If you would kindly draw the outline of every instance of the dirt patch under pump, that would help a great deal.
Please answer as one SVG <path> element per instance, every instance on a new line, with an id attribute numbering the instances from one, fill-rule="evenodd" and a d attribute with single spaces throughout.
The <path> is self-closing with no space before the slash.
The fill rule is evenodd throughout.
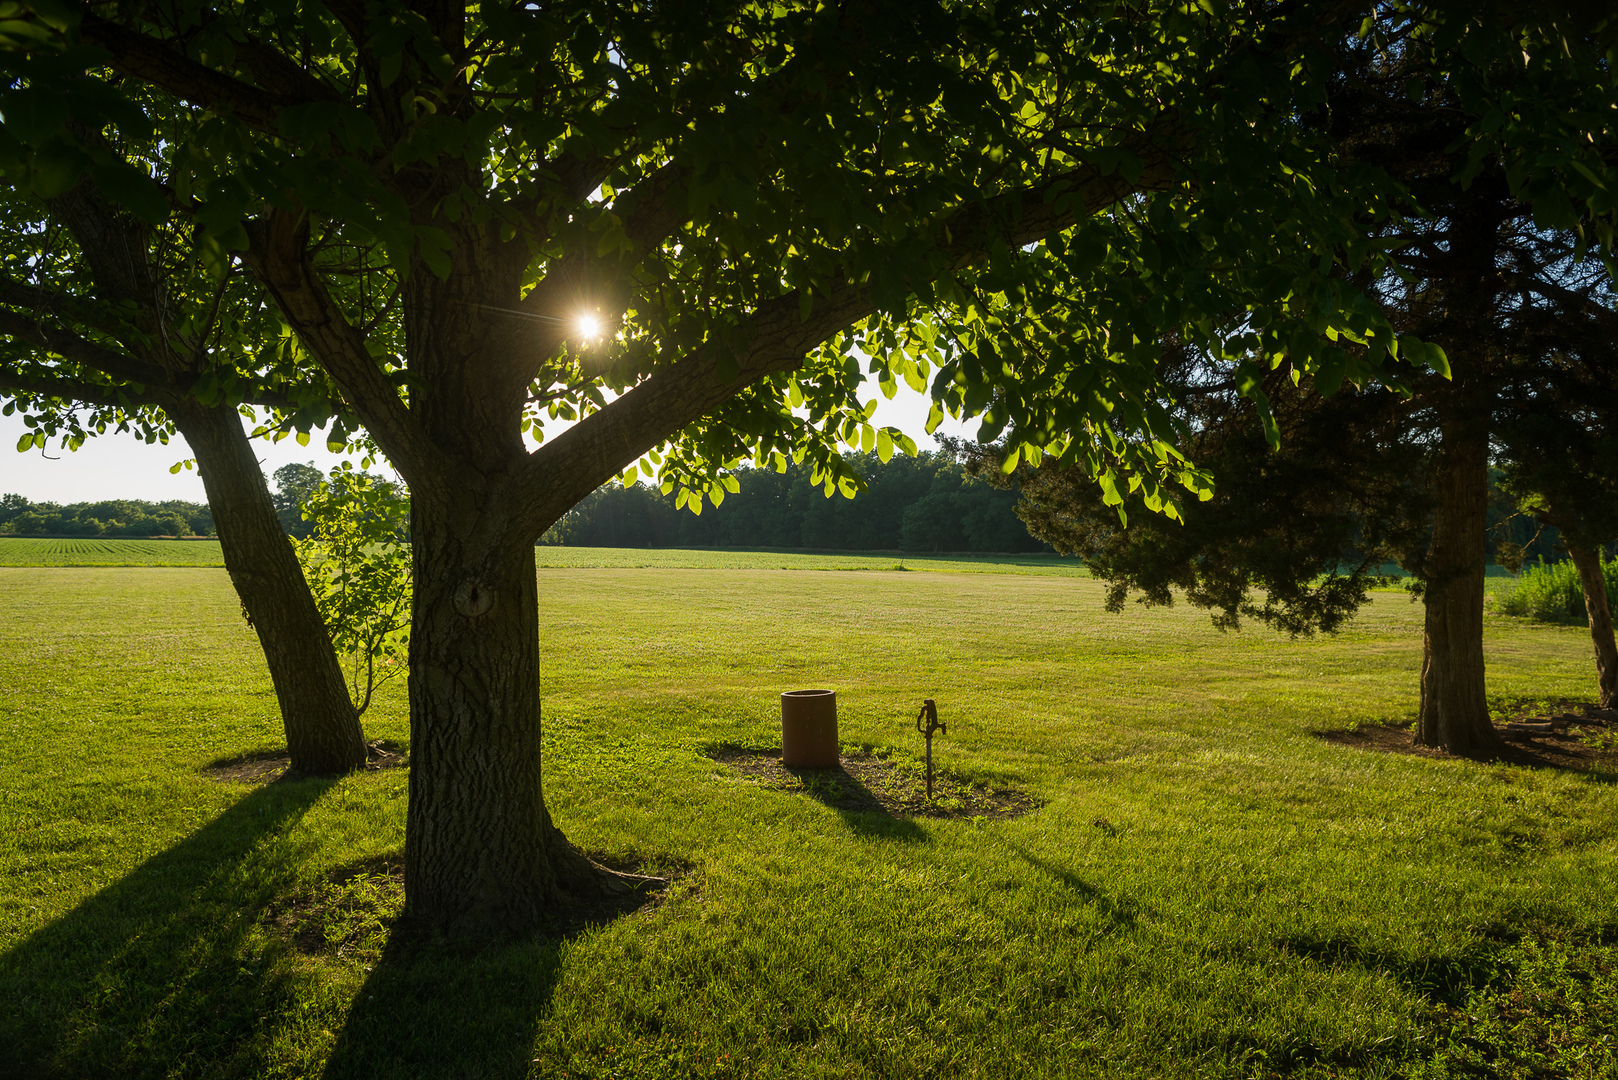
<path id="1" fill-rule="evenodd" d="M 836 768 L 796 768 L 783 765 L 780 748 L 754 748 L 726 745 L 709 749 L 706 756 L 739 772 L 752 781 L 775 790 L 805 793 L 842 812 L 882 814 L 897 818 L 983 818 L 1001 820 L 1022 816 L 1044 804 L 1024 791 L 969 784 L 945 772 L 935 773 L 934 799 L 928 800 L 924 772 L 918 767 L 909 767 L 871 750 L 844 754 Z"/>
<path id="2" fill-rule="evenodd" d="M 1508 703 L 1504 719 L 1495 725 L 1505 745 L 1505 751 L 1491 759 L 1509 764 L 1597 774 L 1618 774 L 1618 710 L 1604 710 L 1591 703 L 1563 699 L 1548 703 L 1541 701 Z M 1362 749 L 1434 758 L 1457 757 L 1446 750 L 1415 744 L 1412 721 L 1316 732 L 1317 736 L 1329 742 Z"/>

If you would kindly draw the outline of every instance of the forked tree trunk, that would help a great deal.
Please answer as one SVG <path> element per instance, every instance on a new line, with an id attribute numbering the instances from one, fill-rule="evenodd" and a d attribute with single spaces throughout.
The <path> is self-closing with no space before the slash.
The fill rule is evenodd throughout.
<path id="1" fill-rule="evenodd" d="M 1600 707 L 1605 709 L 1618 708 L 1618 645 L 1615 641 L 1614 627 L 1606 591 L 1599 550 L 1569 542 L 1568 549 L 1579 575 L 1595 652 Z"/>
<path id="2" fill-rule="evenodd" d="M 453 527 L 476 514 L 469 507 L 454 515 L 418 495 L 412 498 L 414 605 L 410 645 L 411 767 L 405 860 L 405 891 L 410 917 L 454 937 L 526 933 L 568 902 L 596 897 L 628 887 L 578 853 L 551 821 L 542 792 L 536 572 L 532 543 L 500 543 L 484 556 L 468 550 L 465 530 Z"/>
<path id="3" fill-rule="evenodd" d="M 367 753 L 363 732 L 339 663 L 294 552 L 278 520 L 264 477 L 234 407 L 208 407 L 186 398 L 165 408 L 195 454 L 231 580 L 262 646 L 282 715 L 292 769 L 303 773 L 334 774 L 364 767 Z"/>
<path id="4" fill-rule="evenodd" d="M 1426 574 L 1424 651 L 1416 741 L 1423 745 L 1442 747 L 1459 754 L 1493 753 L 1504 747 L 1487 712 L 1482 632 L 1486 552 L 1485 539 L 1488 482 L 1487 435 L 1482 423 L 1464 414 L 1444 416 L 1437 480 L 1438 500 Z"/>

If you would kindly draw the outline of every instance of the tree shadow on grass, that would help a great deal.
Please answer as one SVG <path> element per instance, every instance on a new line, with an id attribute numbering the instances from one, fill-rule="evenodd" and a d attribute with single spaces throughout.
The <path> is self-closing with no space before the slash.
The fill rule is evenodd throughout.
<path id="1" fill-rule="evenodd" d="M 1108 895 L 1100 888 L 1073 872 L 1051 860 L 1034 854 L 1017 844 L 1009 841 L 1004 841 L 1006 847 L 1031 866 L 1055 878 L 1070 890 L 1086 901 L 1116 925 L 1122 927 L 1134 927 L 1137 917 L 1132 905 L 1116 900 Z"/>
<path id="2" fill-rule="evenodd" d="M 566 942 L 657 902 L 660 893 L 640 891 L 562 913 L 537 935 L 523 940 L 442 941 L 403 919 L 396 923 L 380 958 L 356 998 L 323 1074 L 324 1080 L 412 1080 L 429 1076 L 437 1080 L 514 1080 L 529 1075 L 535 1043 L 561 970 L 561 953 Z M 619 870 L 642 872 L 642 865 L 597 858 Z"/>
<path id="3" fill-rule="evenodd" d="M 1409 956 L 1391 951 L 1368 948 L 1346 936 L 1308 936 L 1285 937 L 1276 943 L 1286 951 L 1328 967 L 1351 967 L 1385 974 L 1408 991 L 1419 995 L 1434 1004 L 1463 1005 L 1470 994 L 1488 984 L 1496 975 L 1496 964 L 1486 956 Z"/>
<path id="4" fill-rule="evenodd" d="M 179 843 L 154 856 L 0 957 L 0 1064 L 0 1077 L 162 1076 L 185 1069 L 184 1062 L 206 1061 L 211 1074 L 256 1073 L 263 1017 L 278 1015 L 296 992 L 284 968 L 274 964 L 275 945 L 252 934 L 262 909 L 291 876 L 298 852 L 281 839 L 335 781 L 303 777 L 260 787 Z"/>
<path id="5" fill-rule="evenodd" d="M 822 804 L 837 811 L 845 824 L 855 835 L 897 840 L 905 842 L 921 842 L 929 839 L 928 833 L 914 821 L 893 814 L 869 788 L 842 765 L 828 768 L 803 768 L 783 766 L 784 770 L 794 776 L 802 786 L 803 791 Z"/>
<path id="6" fill-rule="evenodd" d="M 1419 745 L 1414 740 L 1412 720 L 1360 725 L 1347 729 L 1317 730 L 1311 733 L 1324 741 L 1353 748 L 1429 758 L 1437 760 L 1470 760 L 1481 764 L 1504 765 L 1578 773 L 1590 784 L 1618 785 L 1618 713 L 1612 713 L 1614 720 L 1604 719 L 1613 711 L 1596 709 L 1586 703 L 1584 716 L 1562 711 L 1556 718 L 1567 722 L 1554 731 L 1519 731 L 1496 725 L 1501 742 L 1500 750 L 1456 754 L 1444 749 Z M 1525 712 L 1520 706 L 1507 700 L 1502 707 L 1518 721 L 1547 721 L 1552 718 Z M 1575 703 L 1563 701 L 1561 709 L 1573 708 Z"/>
<path id="7" fill-rule="evenodd" d="M 539 1025 L 561 971 L 561 942 L 555 939 L 510 943 L 456 944 L 436 941 L 398 926 L 356 998 L 323 1073 L 324 1080 L 360 1080 L 364 1078 L 419 1078 L 515 1080 L 528 1074 Z"/>

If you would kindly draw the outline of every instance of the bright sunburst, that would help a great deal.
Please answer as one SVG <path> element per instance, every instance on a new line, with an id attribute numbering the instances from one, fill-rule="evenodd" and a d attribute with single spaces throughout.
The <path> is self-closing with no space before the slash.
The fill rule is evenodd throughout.
<path id="1" fill-rule="evenodd" d="M 580 338 L 587 341 L 596 339 L 601 336 L 601 322 L 594 314 L 585 313 L 578 316 L 575 320 L 575 328 Z"/>

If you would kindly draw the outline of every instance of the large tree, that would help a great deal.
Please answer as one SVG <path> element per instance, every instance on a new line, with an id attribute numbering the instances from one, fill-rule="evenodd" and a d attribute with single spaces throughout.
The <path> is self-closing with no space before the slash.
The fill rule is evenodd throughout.
<path id="1" fill-rule="evenodd" d="M 1598 63 L 1583 68 L 1581 80 L 1533 65 L 1527 42 L 1522 62 L 1482 59 L 1453 68 L 1439 41 L 1410 39 L 1402 50 L 1381 55 L 1349 52 L 1341 91 L 1331 96 L 1330 129 L 1346 154 L 1388 170 L 1405 185 L 1423 212 L 1383 232 L 1403 272 L 1381 276 L 1372 288 L 1398 326 L 1439 343 L 1447 353 L 1454 378 L 1413 380 L 1412 428 L 1430 433 L 1434 511 L 1427 551 L 1407 563 L 1421 578 L 1426 622 L 1416 741 L 1464 753 L 1487 754 L 1502 748 L 1486 705 L 1483 639 L 1484 582 L 1491 445 L 1516 400 L 1548 393 L 1559 378 L 1557 355 L 1581 354 L 1567 346 L 1591 332 L 1590 302 L 1600 311 L 1613 256 L 1612 194 L 1588 189 L 1591 178 L 1612 177 L 1618 138 L 1608 115 L 1618 102 L 1611 70 Z M 1611 30 L 1610 25 L 1567 28 L 1558 51 L 1592 59 Z M 1540 427 L 1541 453 L 1554 454 L 1579 434 L 1572 423 L 1562 430 Z M 1618 372 L 1598 359 L 1585 365 L 1587 387 L 1618 387 Z M 1581 153 L 1583 173 L 1566 165 Z"/>
<path id="2" fill-rule="evenodd" d="M 19 409 L 31 428 L 17 449 L 43 447 L 53 435 L 73 449 L 90 435 L 112 429 L 165 440 L 176 430 L 185 438 L 202 478 L 229 575 L 262 646 L 282 717 L 292 769 L 308 773 L 342 773 L 365 765 L 368 749 L 335 652 L 280 523 L 239 411 L 248 400 L 303 428 L 332 414 L 332 387 L 289 377 L 283 355 L 264 319 L 264 297 L 241 273 L 206 274 L 175 236 L 171 222 L 145 222 L 106 198 L 88 177 L 37 205 L 11 200 L 0 227 L 0 390 L 8 415 Z M 268 347 L 249 348 L 240 340 L 243 330 L 271 333 Z"/>
<path id="3" fill-rule="evenodd" d="M 931 386 L 939 409 L 982 416 L 989 436 L 1008 430 L 1013 454 L 1081 461 L 1112 494 L 1130 486 L 1167 513 L 1206 480 L 1173 449 L 1177 431 L 1155 388 L 1156 342 L 1170 329 L 1222 356 L 1281 357 L 1331 388 L 1404 359 L 1441 365 L 1441 354 L 1405 340 L 1330 265 L 1382 266 L 1363 225 L 1386 214 L 1398 188 L 1375 170 L 1342 164 L 1299 119 L 1325 92 L 1319 46 L 1359 28 L 1357 5 L 1331 2 L 1278 5 L 868 3 L 704 4 L 175 4 L 160 1 L 36 13 L 4 24 L 13 76 L 0 154 L 19 187 L 42 198 L 87 170 L 149 211 L 189 214 L 198 251 L 221 261 L 234 251 L 271 293 L 286 324 L 411 486 L 415 603 L 411 645 L 412 771 L 404 872 L 410 913 L 451 933 L 525 929 L 565 900 L 625 886 L 574 851 L 554 825 L 542 797 L 534 540 L 581 497 L 636 464 L 688 498 L 723 497 L 727 464 L 811 458 L 828 487 L 857 484 L 836 451 L 847 442 L 889 453 L 903 434 L 872 429 L 854 393 L 865 376 Z M 117 132 L 121 145 L 161 146 L 172 168 L 150 177 L 74 135 L 72 124 Z M 534 447 L 535 421 L 547 414 L 580 422 Z M 1515 56 L 1517 40 L 1474 28 L 1477 47 Z M 1320 340 L 1324 330 L 1361 344 L 1355 351 Z"/>
<path id="4" fill-rule="evenodd" d="M 1491 438 L 1510 428 L 1520 459 L 1540 462 L 1540 476 L 1571 463 L 1573 446 L 1592 437 L 1589 413 L 1618 387 L 1618 366 L 1611 364 L 1611 196 L 1590 181 L 1610 168 L 1617 143 L 1608 115 L 1615 96 L 1610 70 L 1590 64 L 1582 81 L 1534 66 L 1529 53 L 1510 63 L 1498 55 L 1448 52 L 1444 28 L 1426 34 L 1396 20 L 1367 37 L 1344 38 L 1331 91 L 1313 116 L 1343 155 L 1396 176 L 1412 201 L 1406 216 L 1371 226 L 1398 261 L 1380 276 L 1350 265 L 1342 273 L 1362 279 L 1396 324 L 1444 347 L 1451 372 L 1414 375 L 1394 394 L 1368 385 L 1328 400 L 1273 373 L 1259 384 L 1265 395 L 1238 396 L 1240 365 L 1191 351 L 1170 368 L 1171 407 L 1186 420 L 1185 452 L 1214 473 L 1219 490 L 1211 504 L 1190 509 L 1185 530 L 1150 521 L 1123 529 L 1080 477 L 1023 466 L 1024 512 L 1035 535 L 1085 556 L 1112 584 L 1112 605 L 1137 588 L 1149 602 L 1167 602 L 1175 585 L 1229 626 L 1245 613 L 1297 632 L 1332 628 L 1367 599 L 1364 588 L 1381 559 L 1395 559 L 1417 575 L 1426 617 L 1416 740 L 1463 753 L 1488 754 L 1501 748 L 1485 703 L 1483 637 L 1485 542 Z M 1592 40 L 1574 35 L 1554 50 L 1565 59 L 1592 54 Z M 1257 434 L 1265 423 L 1281 438 L 1273 454 Z M 1544 410 L 1552 399 L 1562 404 L 1551 423 Z M 1599 486 L 1585 480 L 1591 512 Z"/>

